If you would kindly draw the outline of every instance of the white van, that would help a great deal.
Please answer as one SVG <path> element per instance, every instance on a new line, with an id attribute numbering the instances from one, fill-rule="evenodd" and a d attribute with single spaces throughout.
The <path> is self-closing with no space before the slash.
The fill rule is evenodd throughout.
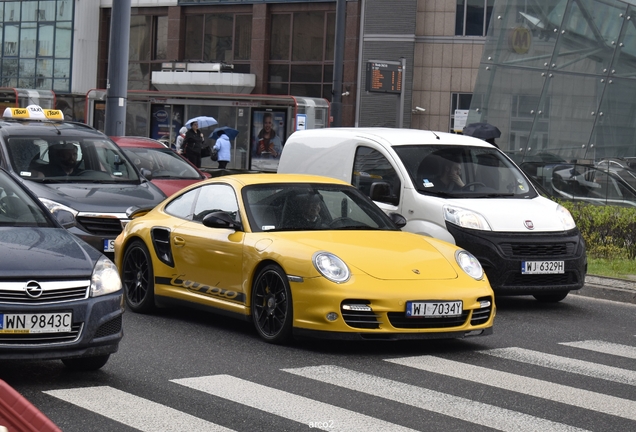
<path id="1" fill-rule="evenodd" d="M 285 143 L 278 168 L 278 173 L 305 173 L 323 175 L 344 180 L 359 188 L 387 213 L 398 212 L 408 220 L 404 230 L 445 240 L 468 250 L 479 259 L 496 294 L 501 295 L 533 295 L 538 301 L 557 302 L 565 298 L 569 291 L 584 287 L 587 263 L 584 241 L 569 211 L 560 205 L 540 195 L 523 172 L 498 148 L 482 140 L 457 134 L 407 129 L 375 128 L 327 128 L 294 132 Z"/>

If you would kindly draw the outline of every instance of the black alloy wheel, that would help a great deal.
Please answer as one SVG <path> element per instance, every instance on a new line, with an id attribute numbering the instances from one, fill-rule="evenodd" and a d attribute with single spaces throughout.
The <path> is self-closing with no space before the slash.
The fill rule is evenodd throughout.
<path id="1" fill-rule="evenodd" d="M 141 240 L 134 240 L 126 249 L 123 261 L 123 269 L 122 282 L 124 286 L 124 295 L 128 306 L 132 311 L 140 313 L 147 313 L 153 311 L 155 307 L 154 298 L 154 276 L 152 260 L 148 249 Z"/>
<path id="2" fill-rule="evenodd" d="M 264 267 L 258 274 L 253 285 L 251 300 L 251 314 L 257 331 L 262 338 L 269 343 L 280 344 L 288 342 L 292 336 L 293 308 L 290 288 L 284 271 L 277 265 L 271 264 Z"/>

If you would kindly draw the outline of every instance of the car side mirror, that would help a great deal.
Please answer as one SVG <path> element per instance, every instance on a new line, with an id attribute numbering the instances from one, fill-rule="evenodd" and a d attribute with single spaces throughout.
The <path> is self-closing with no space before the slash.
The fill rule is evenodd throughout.
<path id="1" fill-rule="evenodd" d="M 393 223 L 399 228 L 403 228 L 407 223 L 407 221 L 405 217 L 398 213 L 393 212 L 393 213 L 388 214 Z"/>
<path id="2" fill-rule="evenodd" d="M 391 193 L 391 185 L 387 182 L 373 182 L 370 187 L 370 198 L 375 201 L 397 205 L 399 202 L 398 198 Z"/>
<path id="3" fill-rule="evenodd" d="M 58 209 L 53 212 L 53 215 L 56 219 L 64 228 L 68 229 L 74 227 L 76 224 L 75 218 L 73 214 L 66 210 Z"/>
<path id="4" fill-rule="evenodd" d="M 242 225 L 238 223 L 226 212 L 221 211 L 217 211 L 206 215 L 202 220 L 203 225 L 207 227 L 214 228 L 222 228 L 233 229 L 236 231 L 242 231 Z"/>
<path id="5" fill-rule="evenodd" d="M 152 180 L 152 172 L 149 170 L 145 168 L 141 168 L 140 170 L 143 177 L 144 177 L 148 180 Z"/>

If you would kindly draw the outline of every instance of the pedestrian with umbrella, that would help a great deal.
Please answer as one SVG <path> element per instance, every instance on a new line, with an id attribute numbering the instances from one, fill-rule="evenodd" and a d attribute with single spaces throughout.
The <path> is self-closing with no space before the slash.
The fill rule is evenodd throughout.
<path id="1" fill-rule="evenodd" d="M 464 135 L 470 136 L 484 140 L 498 148 L 498 146 L 495 142 L 495 138 L 499 138 L 501 134 L 500 130 L 495 126 L 488 123 L 482 122 L 472 123 L 464 127 L 463 132 Z"/>
<path id="2" fill-rule="evenodd" d="M 213 147 L 213 151 L 216 151 L 218 155 L 218 169 L 225 169 L 227 165 L 231 159 L 231 147 L 230 138 L 224 130 L 217 130 L 212 134 L 215 135 L 216 133 L 217 138 L 215 143 Z"/>
<path id="3" fill-rule="evenodd" d="M 183 148 L 185 148 L 185 152 L 186 158 L 198 168 L 201 168 L 201 156 L 204 140 L 204 136 L 198 125 L 198 122 L 195 121 L 190 123 L 190 127 L 186 133 L 183 143 Z"/>

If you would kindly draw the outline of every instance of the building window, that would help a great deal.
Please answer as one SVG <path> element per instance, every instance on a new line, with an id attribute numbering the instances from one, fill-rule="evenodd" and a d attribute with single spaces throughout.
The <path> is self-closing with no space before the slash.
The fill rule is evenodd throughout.
<path id="1" fill-rule="evenodd" d="M 457 0 L 456 11 L 456 29 L 455 34 L 461 36 L 487 36 L 488 27 L 492 13 L 494 4 L 494 0 Z"/>
<path id="2" fill-rule="evenodd" d="M 0 55 L 0 86 L 50 90 L 61 92 L 70 92 L 72 24 L 73 4 L 71 0 L 30 0 L 24 1 L 0 2 Z"/>
<path id="3" fill-rule="evenodd" d="M 236 14 L 229 13 L 225 14 L 186 15 L 185 61 L 199 61 L 217 63 L 221 62 L 234 65 L 234 72 L 249 73 L 249 65 L 251 57 L 251 42 L 252 14 Z"/>
<path id="4" fill-rule="evenodd" d="M 451 93 L 451 125 L 450 130 L 454 132 L 461 132 L 465 124 L 468 109 L 469 111 L 472 98 L 472 93 Z"/>
<path id="5" fill-rule="evenodd" d="M 161 70 L 161 62 L 166 60 L 167 56 L 168 34 L 168 16 L 141 15 L 132 15 L 130 23 L 129 50 L 128 79 L 128 90 L 156 90 L 151 85 L 151 79 L 152 71 L 156 71 Z"/>
<path id="6" fill-rule="evenodd" d="M 333 76 L 334 44 L 335 26 L 335 13 L 322 12 L 299 12 L 291 14 L 272 14 L 271 25 L 270 48 L 268 82 L 268 93 L 273 94 L 289 94 L 297 96 L 322 97 L 331 100 L 331 91 Z"/>

